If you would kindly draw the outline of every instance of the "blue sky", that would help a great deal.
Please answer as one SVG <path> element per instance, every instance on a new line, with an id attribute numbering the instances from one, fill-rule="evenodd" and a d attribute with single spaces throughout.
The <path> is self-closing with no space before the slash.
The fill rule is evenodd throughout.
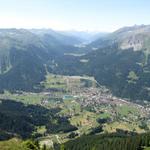
<path id="1" fill-rule="evenodd" d="M 150 0 L 0 0 L 0 28 L 14 28 L 12 27 L 21 28 L 52 28 L 58 30 L 71 30 L 73 29 L 78 30 L 101 31 L 113 31 L 119 28 L 124 26 L 128 26 L 138 24 L 150 24 Z"/>

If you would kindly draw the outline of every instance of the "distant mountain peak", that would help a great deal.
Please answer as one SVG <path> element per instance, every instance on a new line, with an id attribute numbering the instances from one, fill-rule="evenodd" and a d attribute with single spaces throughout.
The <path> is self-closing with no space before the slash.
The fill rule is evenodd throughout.
<path id="1" fill-rule="evenodd" d="M 93 47 L 95 44 L 95 47 L 102 47 L 104 42 L 106 46 L 107 45 L 110 45 L 115 43 L 118 44 L 119 47 L 124 50 L 125 49 L 133 48 L 133 50 L 138 51 L 136 50 L 141 50 L 146 49 L 150 50 L 150 43 L 149 45 L 150 37 L 150 25 L 133 25 L 135 26 L 124 27 L 119 29 L 114 32 L 109 34 L 104 38 L 103 37 L 92 43 Z"/>

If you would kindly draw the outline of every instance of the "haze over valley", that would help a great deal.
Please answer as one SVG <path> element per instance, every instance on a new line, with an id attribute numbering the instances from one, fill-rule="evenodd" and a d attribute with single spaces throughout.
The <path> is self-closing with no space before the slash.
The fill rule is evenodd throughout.
<path id="1" fill-rule="evenodd" d="M 35 1 L 34 0 L 22 2 L 15 0 L 10 2 L 2 2 L 0 7 L 1 11 L 0 20 L 2 23 L 0 25 L 0 150 L 150 150 L 150 40 L 149 5 L 150 3 L 145 1 L 140 2 L 134 1 L 129 1 L 121 2 L 117 0 L 113 1 L 83 0 L 73 0 L 60 2 L 59 0 Z"/>

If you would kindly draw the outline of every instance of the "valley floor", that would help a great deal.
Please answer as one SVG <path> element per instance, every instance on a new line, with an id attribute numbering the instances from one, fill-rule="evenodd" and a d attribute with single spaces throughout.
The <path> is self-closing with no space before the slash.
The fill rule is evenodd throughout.
<path id="1" fill-rule="evenodd" d="M 1 114 L 5 114 L 10 113 L 15 116 L 19 114 L 13 109 L 11 110 L 7 108 L 7 100 L 18 103 L 28 112 L 33 106 L 38 107 L 40 115 L 42 112 L 45 119 L 45 123 L 44 125 L 40 119 L 36 116 L 37 112 L 32 114 L 33 116 L 35 115 L 37 122 L 34 123 L 32 122 L 33 129 L 31 135 L 26 137 L 27 138 L 33 137 L 39 141 L 41 145 L 47 145 L 47 147 L 54 147 L 55 144 L 61 144 L 68 141 L 79 137 L 83 135 L 90 135 L 110 133 L 132 134 L 143 133 L 148 132 L 150 128 L 150 122 L 149 117 L 150 111 L 148 102 L 144 105 L 142 105 L 131 102 L 128 100 L 121 99 L 113 96 L 109 90 L 102 86 L 98 85 L 93 77 L 81 76 L 65 76 L 50 74 L 48 74 L 45 81 L 40 84 L 44 87 L 42 92 L 38 93 L 29 93 L 20 91 L 12 94 L 7 91 L 3 94 L 0 95 L 0 104 L 2 109 L 0 111 Z M 17 126 L 15 130 L 10 128 L 8 129 L 1 125 L 0 126 L 0 131 L 7 132 L 22 138 L 22 134 L 15 132 L 17 130 Z M 13 105 L 17 108 L 17 103 Z M 31 117 L 31 113 L 26 117 Z M 51 112 L 51 117 L 47 114 Z M 28 120 L 24 120 L 28 124 Z M 65 128 L 68 127 L 69 131 Z M 57 112 L 56 109 L 60 109 Z M 4 106 L 4 102 L 6 103 Z M 53 130 L 55 127 L 55 131 Z"/>

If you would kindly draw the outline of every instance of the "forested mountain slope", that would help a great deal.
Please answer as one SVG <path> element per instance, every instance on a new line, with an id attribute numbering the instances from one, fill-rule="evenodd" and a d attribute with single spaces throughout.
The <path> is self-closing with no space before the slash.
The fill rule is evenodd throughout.
<path id="1" fill-rule="evenodd" d="M 150 90 L 149 92 L 150 84 L 150 59 L 149 55 L 150 51 L 149 45 L 150 34 L 150 30 L 149 26 L 135 26 L 133 27 L 126 27 L 119 30 L 115 32 L 104 38 L 102 38 L 94 42 L 89 46 L 91 49 L 96 47 L 96 50 L 91 52 L 86 55 L 79 57 L 71 57 L 73 58 L 68 57 L 57 60 L 57 67 L 53 68 L 53 71 L 56 73 L 68 74 L 73 75 L 77 74 L 81 75 L 85 74 L 89 75 L 94 76 L 99 83 L 106 86 L 110 88 L 115 95 L 136 100 L 140 99 L 144 99 L 149 100 Z"/>
<path id="2" fill-rule="evenodd" d="M 68 45 L 62 44 L 59 39 L 61 38 L 63 41 L 63 37 L 64 38 L 66 42 L 68 39 L 68 44 L 70 39 L 62 35 L 61 36 L 57 35 L 57 39 L 53 35 L 47 34 L 42 36 L 29 31 L 30 30 L 20 29 L 1 29 L 0 32 L 0 85 L 0 89 L 4 91 L 4 89 L 13 91 L 14 90 L 39 90 L 39 87 L 35 87 L 35 85 L 39 84 L 40 81 L 44 80 L 46 72 L 45 68 L 45 64 L 50 60 L 54 59 L 55 57 L 56 56 L 64 54 L 66 52 L 70 52 L 75 51 L 78 49 L 71 45 L 72 44 Z"/>
<path id="3" fill-rule="evenodd" d="M 94 42 L 87 46 L 87 50 L 91 52 L 81 56 L 71 55 L 63 55 L 66 53 L 72 53 L 80 51 L 80 49 L 73 46 L 74 42 L 69 45 L 63 44 L 63 39 L 62 41 L 63 34 L 59 37 L 60 33 L 56 33 L 50 30 L 34 30 L 30 31 L 22 29 L 6 29 L 0 30 L 0 84 L 0 89 L 3 90 L 5 89 L 13 91 L 16 90 L 41 90 L 39 83 L 45 79 L 46 71 L 59 74 L 72 75 L 87 75 L 94 76 L 97 81 L 101 84 L 107 86 L 114 94 L 114 95 L 135 100 L 149 100 L 150 90 L 150 59 L 149 54 L 150 50 L 150 46 L 149 42 L 150 38 L 150 27 L 142 25 L 143 26 L 138 26 L 128 27 L 122 28 Z M 64 38 L 66 42 L 66 35 Z"/>
<path id="4" fill-rule="evenodd" d="M 149 146 L 150 146 L 149 144 L 150 136 L 148 132 L 147 134 L 139 135 L 135 135 L 133 136 L 129 135 L 113 134 L 102 135 L 84 136 L 79 138 L 75 140 L 69 141 L 64 144 L 61 145 L 60 149 L 67 150 L 107 150 L 105 149 L 110 150 L 144 150 L 144 146 L 145 148 Z"/>

